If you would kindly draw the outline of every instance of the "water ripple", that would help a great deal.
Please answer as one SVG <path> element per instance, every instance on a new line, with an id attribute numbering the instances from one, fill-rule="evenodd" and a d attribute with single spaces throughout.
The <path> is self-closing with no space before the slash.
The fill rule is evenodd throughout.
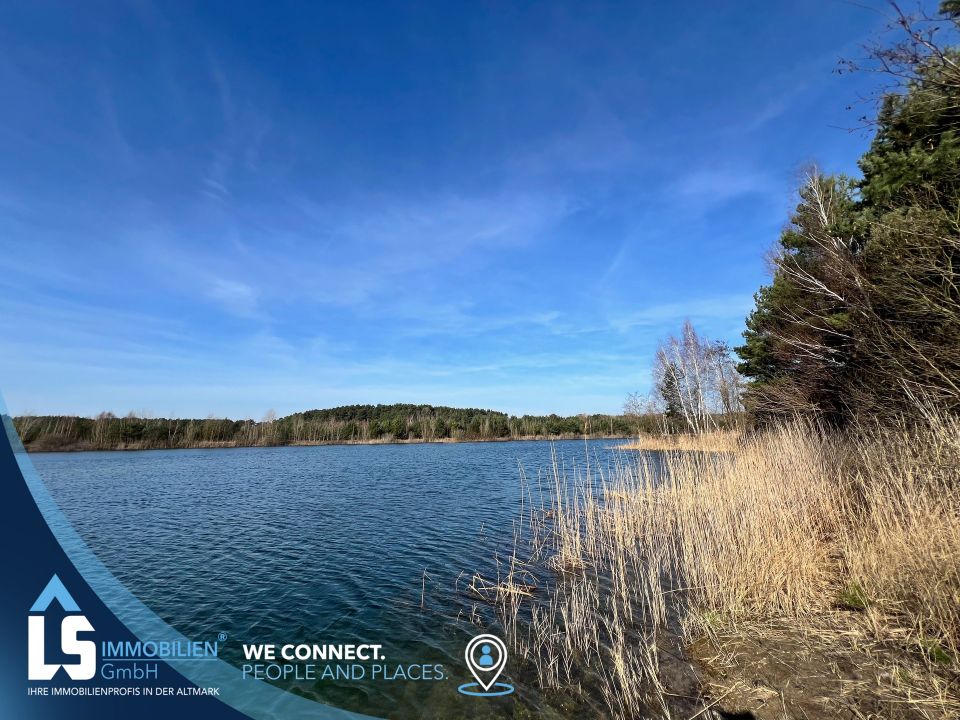
<path id="1" fill-rule="evenodd" d="M 158 614 L 186 636 L 202 638 L 223 630 L 231 636 L 222 653 L 226 661 L 241 664 L 241 642 L 381 642 L 391 662 L 445 664 L 452 681 L 440 683 L 369 682 L 361 685 L 328 682 L 290 686 L 294 692 L 366 713 L 396 717 L 441 716 L 465 712 L 455 686 L 467 675 L 460 654 L 473 627 L 455 621 L 455 583 L 460 573 L 494 573 L 493 552 L 509 547 L 520 502 L 519 461 L 532 478 L 551 458 L 548 442 L 262 448 L 166 451 L 39 454 L 32 457 L 36 468 L 75 527 L 110 570 Z M 556 442 L 557 450 L 568 458 L 583 458 L 583 441 Z M 526 687 L 514 702 L 538 704 L 534 691 Z M 607 456 L 603 440 L 589 445 L 591 453 Z M 431 611 L 420 610 L 425 583 Z M 474 705 L 471 717 L 496 716 Z"/>

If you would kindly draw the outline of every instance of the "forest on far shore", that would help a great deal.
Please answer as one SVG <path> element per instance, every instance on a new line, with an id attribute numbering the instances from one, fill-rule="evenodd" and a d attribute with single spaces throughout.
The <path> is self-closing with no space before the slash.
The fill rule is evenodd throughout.
<path id="1" fill-rule="evenodd" d="M 629 437 L 641 432 L 656 432 L 662 422 L 656 415 L 632 415 L 586 414 L 571 416 L 514 416 L 492 410 L 409 404 L 355 405 L 305 411 L 278 418 L 270 412 L 261 420 L 146 418 L 131 414 L 121 418 L 104 412 L 95 417 L 59 416 L 21 416 L 14 419 L 15 428 L 26 448 L 32 451 L 131 449 L 291 445 L 300 444 L 428 441 L 473 441 L 538 438 L 593 437 Z"/>

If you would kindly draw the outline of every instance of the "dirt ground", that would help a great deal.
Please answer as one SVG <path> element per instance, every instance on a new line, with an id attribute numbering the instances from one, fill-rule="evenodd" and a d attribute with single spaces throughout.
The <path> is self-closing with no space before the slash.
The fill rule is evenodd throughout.
<path id="1" fill-rule="evenodd" d="M 838 612 L 804 620 L 802 624 L 782 622 L 744 623 L 736 627 L 713 631 L 687 649 L 701 679 L 701 695 L 712 712 L 721 718 L 767 720 L 812 720 L 816 718 L 910 720 L 960 718 L 960 673 L 956 663 L 946 663 L 930 658 L 918 645 L 912 653 L 901 644 L 891 643 L 889 625 L 882 634 L 876 633 L 876 619 L 860 613 Z"/>

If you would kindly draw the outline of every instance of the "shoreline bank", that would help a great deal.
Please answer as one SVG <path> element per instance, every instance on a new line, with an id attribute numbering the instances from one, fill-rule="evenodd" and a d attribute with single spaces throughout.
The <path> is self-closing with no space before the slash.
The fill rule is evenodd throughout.
<path id="1" fill-rule="evenodd" d="M 666 452 L 670 451 L 687 452 L 733 452 L 739 447 L 744 437 L 744 432 L 736 430 L 718 430 L 699 434 L 693 433 L 656 434 L 645 433 L 631 437 L 629 442 L 617 446 L 618 450 L 633 451 L 647 451 Z"/>
<path id="2" fill-rule="evenodd" d="M 590 440 L 602 440 L 619 441 L 630 440 L 634 436 L 620 435 L 585 435 L 564 434 L 562 435 L 536 435 L 513 437 L 460 439 L 456 438 L 414 439 L 329 440 L 317 441 L 300 441 L 281 443 L 245 443 L 234 441 L 206 441 L 195 443 L 171 446 L 154 445 L 135 443 L 107 446 L 97 446 L 82 442 L 72 443 L 59 447 L 49 447 L 35 448 L 33 443 L 24 444 L 25 450 L 30 454 L 69 452 L 131 452 L 163 450 L 223 449 L 337 446 L 382 445 L 456 444 L 549 441 Z M 617 445 L 618 449 L 633 449 L 623 445 Z"/>

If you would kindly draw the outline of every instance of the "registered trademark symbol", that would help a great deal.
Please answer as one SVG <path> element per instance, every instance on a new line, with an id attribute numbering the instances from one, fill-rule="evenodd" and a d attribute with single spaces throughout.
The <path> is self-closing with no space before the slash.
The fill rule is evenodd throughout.
<path id="1" fill-rule="evenodd" d="M 223 632 L 219 632 L 217 637 L 218 641 L 222 642 L 226 641 L 228 637 L 227 633 Z"/>

